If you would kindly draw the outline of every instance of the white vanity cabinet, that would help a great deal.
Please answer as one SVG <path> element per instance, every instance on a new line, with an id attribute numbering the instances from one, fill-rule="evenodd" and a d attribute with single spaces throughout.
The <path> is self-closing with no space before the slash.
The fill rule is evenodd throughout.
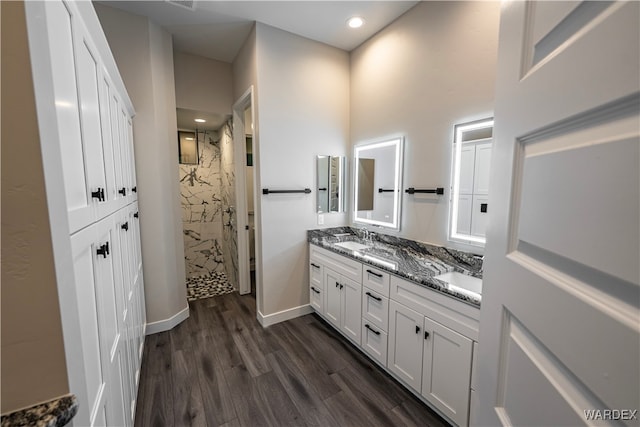
<path id="1" fill-rule="evenodd" d="M 392 276 L 390 289 L 388 369 L 410 386 L 443 414 L 460 426 L 468 425 L 471 387 L 471 372 L 474 340 L 478 339 L 479 309 L 432 291 L 427 288 Z"/>
<path id="2" fill-rule="evenodd" d="M 314 309 L 331 323 L 347 337 L 359 345 L 361 341 L 361 315 L 362 265 L 358 262 L 310 244 L 310 304 Z"/>
<path id="3" fill-rule="evenodd" d="M 479 309 L 426 287 L 408 281 L 366 264 L 362 264 L 354 260 L 314 245 L 310 245 L 310 305 L 340 332 L 359 345 L 362 350 L 441 414 L 459 426 L 467 426 L 469 422 L 469 411 L 472 392 L 472 359 L 478 335 Z"/>

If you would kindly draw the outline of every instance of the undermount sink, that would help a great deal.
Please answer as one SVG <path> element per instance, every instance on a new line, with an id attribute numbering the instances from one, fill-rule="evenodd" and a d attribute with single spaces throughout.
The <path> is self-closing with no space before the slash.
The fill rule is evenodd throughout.
<path id="1" fill-rule="evenodd" d="M 369 246 L 356 242 L 351 241 L 347 241 L 345 242 L 335 243 L 335 246 L 350 250 L 358 251 L 366 249 L 367 249 L 371 246 Z"/>
<path id="2" fill-rule="evenodd" d="M 434 278 L 445 282 L 451 285 L 474 293 L 481 294 L 482 292 L 482 279 L 481 279 L 457 272 L 448 272 L 437 276 L 434 276 Z"/>

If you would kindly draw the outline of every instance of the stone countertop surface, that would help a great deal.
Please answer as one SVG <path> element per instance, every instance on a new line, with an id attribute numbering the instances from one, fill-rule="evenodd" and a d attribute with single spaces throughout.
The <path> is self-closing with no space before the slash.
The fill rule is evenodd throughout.
<path id="1" fill-rule="evenodd" d="M 9 413 L 1 416 L 1 427 L 17 427 L 21 426 L 38 427 L 61 427 L 67 425 L 77 413 L 78 407 L 78 403 L 76 397 L 71 394 L 56 399 L 27 408 Z"/>
<path id="2" fill-rule="evenodd" d="M 456 272 L 477 278 L 482 279 L 482 256 L 438 246 L 382 234 L 373 233 L 373 238 L 369 241 L 359 238 L 354 229 L 350 227 L 335 227 L 326 229 L 308 230 L 307 234 L 308 242 L 396 275 L 418 284 L 425 286 L 479 308 L 481 303 L 481 294 L 455 286 L 434 277 L 447 272 Z M 370 247 L 361 251 L 351 250 L 335 245 L 339 243 L 349 241 L 365 244 Z"/>

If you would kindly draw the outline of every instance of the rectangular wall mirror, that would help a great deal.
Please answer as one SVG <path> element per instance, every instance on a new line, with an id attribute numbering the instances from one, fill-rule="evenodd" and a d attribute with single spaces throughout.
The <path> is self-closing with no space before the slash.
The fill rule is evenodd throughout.
<path id="1" fill-rule="evenodd" d="M 396 138 L 373 143 L 359 144 L 354 147 L 354 197 L 353 222 L 373 225 L 400 230 L 402 172 L 403 156 L 403 137 Z"/>
<path id="2" fill-rule="evenodd" d="M 333 213 L 345 211 L 345 199 L 344 195 L 345 175 L 346 162 L 344 157 L 338 156 L 319 155 L 316 162 L 317 182 L 317 213 Z"/>
<path id="3" fill-rule="evenodd" d="M 489 204 L 488 186 L 492 144 L 493 118 L 456 125 L 454 129 L 454 137 L 452 179 L 449 238 L 452 240 L 479 246 L 484 246 Z"/>

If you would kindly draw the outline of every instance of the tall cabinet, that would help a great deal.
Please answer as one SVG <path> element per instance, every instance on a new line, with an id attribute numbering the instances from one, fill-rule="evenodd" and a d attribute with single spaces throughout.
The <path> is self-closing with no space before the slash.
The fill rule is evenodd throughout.
<path id="1" fill-rule="evenodd" d="M 80 406 L 73 424 L 85 426 L 111 425 L 126 426 L 133 424 L 146 321 L 142 268 L 132 125 L 134 110 L 105 39 L 91 3 L 54 0 L 45 2 L 26 2 L 25 7 L 48 203 L 70 391 L 77 396 Z"/>

